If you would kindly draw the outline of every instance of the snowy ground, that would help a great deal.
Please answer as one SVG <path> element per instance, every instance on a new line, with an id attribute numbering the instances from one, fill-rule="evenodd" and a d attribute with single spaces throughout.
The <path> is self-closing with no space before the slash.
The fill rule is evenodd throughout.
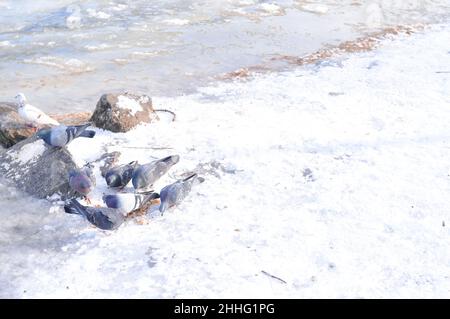
<path id="1" fill-rule="evenodd" d="M 204 162 L 206 182 L 198 186 L 182 205 L 162 216 L 150 214 L 141 225 L 132 219 L 115 232 L 98 231 L 77 215 L 68 215 L 44 201 L 36 201 L 4 186 L 0 190 L 2 223 L 0 227 L 0 297 L 137 297 L 141 298 L 240 297 L 270 298 L 329 297 L 359 298 L 382 297 L 450 297 L 450 62 L 450 25 L 439 25 L 419 34 L 385 41 L 380 49 L 280 74 L 268 74 L 243 83 L 223 83 L 203 89 L 199 94 L 170 99 L 154 98 L 155 105 L 177 112 L 177 122 L 142 126 L 129 133 L 112 135 L 100 131 L 94 140 L 78 139 L 69 147 L 79 162 L 93 160 L 103 151 L 121 150 L 123 163 L 135 159 L 144 162 L 171 154 L 180 154 L 181 160 L 157 186 L 157 191 L 174 177 Z M 152 150 L 144 147 L 169 147 L 174 149 Z M 103 181 L 98 180 L 100 194 L 103 190 Z M 220 163 L 215 169 L 205 164 Z"/>

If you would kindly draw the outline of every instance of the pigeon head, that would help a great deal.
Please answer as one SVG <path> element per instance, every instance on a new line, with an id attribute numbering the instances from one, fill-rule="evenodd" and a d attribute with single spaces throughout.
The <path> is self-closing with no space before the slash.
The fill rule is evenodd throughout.
<path id="1" fill-rule="evenodd" d="M 117 174 L 111 173 L 105 176 L 106 181 L 108 186 L 113 187 L 117 187 L 121 185 L 121 178 Z"/>
<path id="2" fill-rule="evenodd" d="M 51 131 L 50 129 L 42 129 L 38 131 L 36 135 L 47 143 L 50 143 L 50 139 Z"/>
<path id="3" fill-rule="evenodd" d="M 80 179 L 77 190 L 80 193 L 84 195 L 86 195 L 90 193 L 92 189 L 91 188 L 92 184 L 87 180 Z"/>
<path id="4" fill-rule="evenodd" d="M 23 106 L 26 102 L 27 100 L 24 94 L 22 93 L 18 93 L 15 97 L 16 100 L 19 106 Z"/>
<path id="5" fill-rule="evenodd" d="M 106 203 L 107 207 L 112 208 L 119 208 L 119 200 L 118 196 L 114 195 L 104 195 L 103 197 L 103 201 Z"/>
<path id="6" fill-rule="evenodd" d="M 93 186 L 92 182 L 86 174 L 80 171 L 74 170 L 70 170 L 69 173 L 69 183 L 72 189 L 76 191 L 81 194 L 86 195 L 91 192 Z"/>

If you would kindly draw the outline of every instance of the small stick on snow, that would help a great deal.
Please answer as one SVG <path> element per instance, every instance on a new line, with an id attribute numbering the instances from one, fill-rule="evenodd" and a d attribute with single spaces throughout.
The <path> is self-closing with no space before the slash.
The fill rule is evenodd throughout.
<path id="1" fill-rule="evenodd" d="M 267 276 L 268 276 L 277 280 L 285 284 L 287 284 L 287 282 L 280 278 L 276 276 L 272 275 L 267 272 L 263 270 L 261 272 Z"/>

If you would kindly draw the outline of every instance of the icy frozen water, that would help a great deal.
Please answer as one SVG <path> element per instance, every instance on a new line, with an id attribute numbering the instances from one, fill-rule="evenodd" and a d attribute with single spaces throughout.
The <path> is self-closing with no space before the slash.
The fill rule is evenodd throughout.
<path id="1" fill-rule="evenodd" d="M 314 1 L 292 0 L 205 0 L 199 1 L 177 0 L 112 0 L 108 1 L 90 0 L 40 0 L 0 0 L 0 67 L 3 79 L 0 83 L 0 95 L 3 101 L 12 99 L 18 91 L 23 91 L 32 103 L 46 112 L 91 111 L 103 93 L 120 93 L 126 91 L 155 96 L 174 96 L 194 92 L 197 87 L 206 85 L 222 74 L 261 63 L 277 55 L 300 56 L 313 52 L 327 45 L 335 45 L 379 29 L 395 25 L 438 22 L 448 17 L 450 6 L 449 0 L 386 1 L 382 0 L 338 0 Z"/>

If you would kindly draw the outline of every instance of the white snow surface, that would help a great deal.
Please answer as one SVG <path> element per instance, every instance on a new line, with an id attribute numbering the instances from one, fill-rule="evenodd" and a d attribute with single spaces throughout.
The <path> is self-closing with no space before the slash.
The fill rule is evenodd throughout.
<path id="1" fill-rule="evenodd" d="M 241 298 L 297 298 L 301 297 L 354 298 L 390 297 L 397 298 L 450 298 L 450 292 L 450 76 L 450 25 L 438 25 L 411 36 L 384 41 L 380 49 L 286 72 L 255 77 L 252 81 L 224 83 L 201 89 L 198 94 L 173 98 L 154 98 L 155 107 L 173 110 L 178 115 L 175 122 L 143 125 L 126 134 L 114 134 L 99 130 L 94 139 L 77 139 L 68 147 L 79 163 L 94 160 L 105 151 L 122 151 L 121 163 L 137 160 L 143 163 L 172 154 L 180 154 L 181 161 L 155 185 L 157 190 L 200 163 L 220 162 L 216 174 L 202 174 L 206 181 L 197 187 L 181 205 L 161 216 L 153 212 L 141 220 L 142 225 L 131 219 L 114 232 L 104 232 L 92 227 L 81 216 L 68 215 L 44 201 L 37 201 L 0 185 L 1 216 L 0 238 L 0 297 L 34 297 Z M 106 191 L 103 180 L 97 175 L 96 201 Z M 35 208 L 31 212 L 22 208 L 31 205 Z M 284 282 L 271 277 L 265 273 L 281 278 Z"/>
<path id="2" fill-rule="evenodd" d="M 139 112 L 143 111 L 142 107 L 139 102 L 133 99 L 128 98 L 128 97 L 123 95 L 119 95 L 118 98 L 117 107 L 124 109 L 128 109 L 132 115 L 134 115 L 138 112 Z"/>
<path id="3" fill-rule="evenodd" d="M 36 140 L 35 142 L 25 145 L 17 152 L 15 151 L 8 151 L 8 155 L 12 158 L 17 161 L 22 165 L 26 164 L 31 161 L 33 162 L 34 161 L 45 152 L 46 149 L 43 140 Z"/>

